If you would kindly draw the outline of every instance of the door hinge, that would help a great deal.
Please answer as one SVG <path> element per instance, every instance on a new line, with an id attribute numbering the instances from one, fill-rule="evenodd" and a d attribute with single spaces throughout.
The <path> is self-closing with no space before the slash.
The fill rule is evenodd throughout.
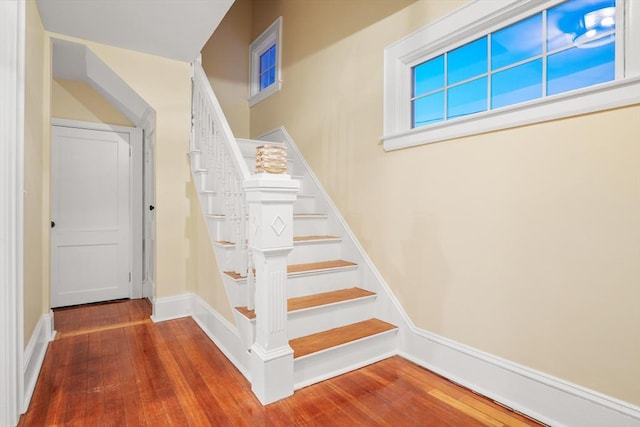
<path id="1" fill-rule="evenodd" d="M 131 272 L 129 272 L 129 283 L 131 283 L 131 276 L 132 276 Z"/>

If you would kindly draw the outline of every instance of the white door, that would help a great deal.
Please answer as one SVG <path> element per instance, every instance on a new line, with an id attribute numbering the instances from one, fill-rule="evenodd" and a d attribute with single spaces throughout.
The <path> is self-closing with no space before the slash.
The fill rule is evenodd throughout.
<path id="1" fill-rule="evenodd" d="M 52 220 L 51 239 L 51 307 L 58 307 L 130 297 L 130 148 L 128 134 L 110 131 L 92 130 L 52 126 L 51 173 Z"/>

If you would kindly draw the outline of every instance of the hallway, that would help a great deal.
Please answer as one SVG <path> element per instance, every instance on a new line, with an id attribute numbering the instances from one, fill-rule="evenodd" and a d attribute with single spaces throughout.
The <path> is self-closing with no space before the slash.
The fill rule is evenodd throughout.
<path id="1" fill-rule="evenodd" d="M 538 425 L 399 357 L 394 357 L 367 367 L 297 391 L 293 397 L 263 407 L 251 392 L 249 383 L 189 317 L 153 324 L 150 319 L 151 308 L 147 300 L 127 300 L 55 310 L 57 337 L 50 344 L 29 410 L 20 420 L 20 426 L 286 426 L 294 425 L 321 426 L 389 425 L 402 426 L 503 426 L 527 426 Z"/>

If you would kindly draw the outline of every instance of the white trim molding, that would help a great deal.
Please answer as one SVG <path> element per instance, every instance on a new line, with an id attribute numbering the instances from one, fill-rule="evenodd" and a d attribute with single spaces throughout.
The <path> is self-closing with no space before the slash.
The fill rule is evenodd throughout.
<path id="1" fill-rule="evenodd" d="M 24 360 L 23 373 L 25 388 L 23 403 L 24 412 L 28 407 L 33 394 L 40 371 L 42 367 L 49 342 L 55 338 L 55 332 L 53 329 L 53 311 L 50 310 L 48 314 L 42 315 L 24 351 Z"/>
<path id="2" fill-rule="evenodd" d="M 600 427 L 602 426 L 635 427 L 640 426 L 640 408 L 631 404 L 552 376 L 419 329 L 412 326 L 412 336 L 401 345 L 400 355 L 461 385 L 548 425 L 561 426 Z"/>
<path id="3" fill-rule="evenodd" d="M 142 128 L 115 125 L 56 118 L 51 118 L 51 126 L 124 133 L 128 135 L 129 144 L 131 148 L 130 185 L 130 228 L 131 232 L 130 239 L 130 251 L 131 257 L 130 262 L 131 280 L 130 284 L 129 297 L 133 299 L 144 297 L 143 286 L 143 224 L 145 213 L 143 202 L 143 168 L 144 155 L 143 148 L 143 133 Z"/>
<path id="4" fill-rule="evenodd" d="M 249 48 L 249 106 L 251 107 L 280 90 L 282 82 L 281 73 L 282 31 L 282 17 L 279 17 L 259 36 L 252 42 Z M 270 47 L 275 44 L 276 48 L 275 82 L 261 91 L 259 78 L 260 74 L 260 56 Z"/>
<path id="5" fill-rule="evenodd" d="M 24 139 L 25 65 L 26 6 L 23 1 L 0 0 L 0 66 L 3 70 L 0 74 L 0 145 L 0 344 L 0 425 L 17 425 L 19 415 L 23 412 L 24 380 L 22 373 L 24 323 L 23 318 L 23 191 L 24 169 L 23 161 Z"/>
<path id="6" fill-rule="evenodd" d="M 620 61 L 616 80 L 582 89 L 501 108 L 415 128 L 411 128 L 411 102 L 412 68 L 427 59 L 454 48 L 540 11 L 558 4 L 562 0 L 548 0 L 537 2 L 526 0 L 495 0 L 490 2 L 474 0 L 457 9 L 448 15 L 411 34 L 387 47 L 384 53 L 384 134 L 380 138 L 386 151 L 399 149 L 547 121 L 636 104 L 640 103 L 640 61 L 636 52 L 640 49 L 640 9 L 634 0 L 618 0 L 620 4 L 619 10 L 624 10 L 624 19 L 617 49 L 617 55 L 624 55 L 624 61 Z"/>
<path id="7" fill-rule="evenodd" d="M 152 302 L 153 312 L 151 318 L 154 323 L 185 317 L 188 317 L 192 315 L 194 311 L 193 306 L 193 294 L 188 293 L 178 295 L 158 298 L 159 297 L 154 298 Z"/>

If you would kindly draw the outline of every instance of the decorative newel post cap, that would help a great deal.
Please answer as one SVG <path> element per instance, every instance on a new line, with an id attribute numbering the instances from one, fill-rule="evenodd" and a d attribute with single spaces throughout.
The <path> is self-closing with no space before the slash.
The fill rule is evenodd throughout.
<path id="1" fill-rule="evenodd" d="M 283 174 L 287 172 L 287 150 L 285 145 L 263 145 L 256 148 L 256 162 L 255 173 Z"/>

